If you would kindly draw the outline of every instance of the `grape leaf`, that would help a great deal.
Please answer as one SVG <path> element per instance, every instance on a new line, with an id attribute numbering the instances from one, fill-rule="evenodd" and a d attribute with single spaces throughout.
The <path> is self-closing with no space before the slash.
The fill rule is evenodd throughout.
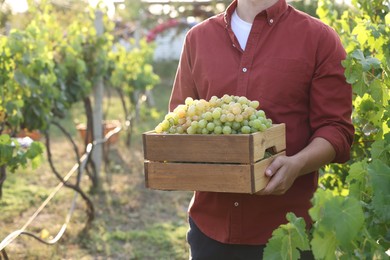
<path id="1" fill-rule="evenodd" d="M 360 64 L 356 65 L 352 65 L 352 61 L 350 60 L 345 60 L 344 63 L 345 66 L 349 66 L 348 67 L 345 71 L 345 73 L 346 79 L 349 84 L 353 84 L 362 79 L 362 68 Z"/>
<path id="2" fill-rule="evenodd" d="M 373 192 L 372 205 L 374 206 L 374 210 L 380 219 L 386 223 L 390 221 L 390 196 L 389 192 L 390 188 L 390 167 L 383 162 L 378 160 L 374 160 L 368 167 L 368 172 L 371 179 L 373 188 Z"/>
<path id="3" fill-rule="evenodd" d="M 43 156 L 42 156 L 44 149 L 44 145 L 40 142 L 34 141 L 29 148 L 26 153 L 26 157 L 31 160 L 31 164 L 33 169 L 35 169 L 39 166 L 40 166 L 43 159 Z"/>
<path id="4" fill-rule="evenodd" d="M 318 221 L 316 224 L 322 227 L 328 232 L 333 233 L 338 244 L 343 245 L 348 245 L 357 235 L 364 223 L 364 215 L 363 210 L 358 200 L 353 197 L 334 196 L 331 191 L 327 190 L 326 191 L 318 190 L 315 194 L 313 202 L 313 207 L 309 212 L 313 219 Z"/>
<path id="5" fill-rule="evenodd" d="M 334 197 L 334 199 L 326 203 L 323 218 L 321 222 L 330 229 L 334 231 L 337 239 L 340 244 L 345 245 L 355 238 L 364 223 L 364 214 L 361 206 L 358 200 L 352 197 L 347 197 L 337 196 L 339 197 Z"/>
<path id="6" fill-rule="evenodd" d="M 362 51 L 358 49 L 352 52 L 351 57 L 355 58 L 357 60 L 361 63 L 363 70 L 363 71 L 367 71 L 371 69 L 372 67 L 375 68 L 379 68 L 381 64 L 381 62 L 377 59 L 373 57 L 367 56 L 369 57 L 365 57 Z"/>
<path id="7" fill-rule="evenodd" d="M 361 45 L 364 45 L 368 39 L 369 35 L 367 30 L 365 26 L 366 25 L 362 23 L 358 23 L 352 31 L 351 35 L 356 35 L 356 37 L 358 41 Z"/>
<path id="8" fill-rule="evenodd" d="M 8 163 L 9 160 L 11 160 L 14 148 L 11 143 L 11 139 L 9 135 L 7 134 L 1 134 L 0 137 L 0 166 L 2 166 Z"/>
<path id="9" fill-rule="evenodd" d="M 353 88 L 354 92 L 356 92 L 357 95 L 361 97 L 363 97 L 365 93 L 366 95 L 367 89 L 367 87 L 365 81 L 363 79 L 359 79 L 356 83 L 353 84 Z"/>
<path id="10" fill-rule="evenodd" d="M 315 229 L 313 233 L 313 237 L 311 241 L 312 250 L 315 257 L 315 259 L 333 260 L 336 259 L 335 253 L 337 245 L 336 244 L 335 234 L 332 232 L 321 232 L 317 229 Z"/>
<path id="11" fill-rule="evenodd" d="M 349 185 L 349 192 L 350 196 L 353 196 L 358 199 L 360 198 L 366 184 L 367 172 L 367 162 L 365 161 L 360 161 L 353 163 L 350 167 L 349 173 L 346 179 L 346 181 Z"/>
<path id="12" fill-rule="evenodd" d="M 376 79 L 370 83 L 369 87 L 371 91 L 371 94 L 374 100 L 382 100 L 383 98 L 383 90 L 385 89 L 381 84 L 380 80 Z"/>
<path id="13" fill-rule="evenodd" d="M 312 200 L 313 207 L 309 210 L 309 213 L 311 217 L 314 221 L 319 221 L 322 216 L 323 206 L 326 201 L 331 199 L 333 196 L 332 192 L 330 191 L 328 191 L 328 192 L 321 189 L 317 189 Z"/>
<path id="14" fill-rule="evenodd" d="M 351 54 L 352 57 L 358 60 L 364 60 L 365 58 L 363 53 L 362 50 L 356 49 L 358 50 L 354 50 Z"/>
<path id="15" fill-rule="evenodd" d="M 374 142 L 371 147 L 371 155 L 373 159 L 378 159 L 383 161 L 384 162 L 389 162 L 390 160 L 389 156 L 390 150 L 389 143 L 385 142 L 385 140 L 378 140 Z"/>
<path id="16" fill-rule="evenodd" d="M 273 259 L 277 260 L 284 259 L 299 259 L 300 255 L 299 250 L 309 250 L 310 248 L 309 241 L 307 235 L 305 226 L 305 222 L 303 218 L 297 218 L 294 213 L 288 213 L 286 217 L 289 223 L 281 225 L 274 231 L 271 238 L 267 244 L 263 254 L 264 259 Z"/>

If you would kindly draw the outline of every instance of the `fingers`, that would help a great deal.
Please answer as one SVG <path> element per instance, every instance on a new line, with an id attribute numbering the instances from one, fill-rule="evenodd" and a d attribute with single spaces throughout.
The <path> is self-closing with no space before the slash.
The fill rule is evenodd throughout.
<path id="1" fill-rule="evenodd" d="M 271 177 L 282 167 L 283 163 L 283 158 L 286 156 L 281 156 L 283 155 L 276 157 L 266 169 L 265 172 L 266 176 Z"/>
<path id="2" fill-rule="evenodd" d="M 289 177 L 287 173 L 289 167 L 285 166 L 288 161 L 288 157 L 284 156 L 279 156 L 274 159 L 270 165 L 266 169 L 264 174 L 270 178 L 269 182 L 265 188 L 257 193 L 257 195 L 281 195 L 285 193 L 290 187 L 292 183 L 290 183 Z"/>
<path id="3" fill-rule="evenodd" d="M 271 195 L 269 194 L 276 195 L 280 195 L 285 193 L 285 191 L 283 183 L 283 174 L 279 174 L 279 173 L 272 177 L 267 185 L 262 191 L 262 195 Z"/>

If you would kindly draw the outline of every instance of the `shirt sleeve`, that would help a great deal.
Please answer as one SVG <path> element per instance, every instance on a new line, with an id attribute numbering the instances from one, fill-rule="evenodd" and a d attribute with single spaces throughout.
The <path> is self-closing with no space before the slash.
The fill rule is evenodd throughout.
<path id="1" fill-rule="evenodd" d="M 328 26 L 324 26 L 320 39 L 317 54 L 316 68 L 314 74 L 310 94 L 310 122 L 313 133 L 311 140 L 317 137 L 321 137 L 330 142 L 336 151 L 336 155 L 333 161 L 335 163 L 340 163 L 348 161 L 350 157 L 350 151 L 354 135 L 354 127 L 351 120 L 352 106 L 352 88 L 346 81 L 344 74 L 344 69 L 341 63 L 346 57 L 346 53 L 336 32 Z"/>
<path id="2" fill-rule="evenodd" d="M 184 102 L 187 97 L 191 97 L 198 100 L 198 93 L 196 89 L 196 85 L 194 81 L 193 76 L 191 62 L 191 53 L 190 38 L 189 33 L 187 33 L 183 47 L 176 74 L 170 99 L 169 104 L 169 110 L 171 111 L 175 108 L 180 104 L 184 104 Z"/>

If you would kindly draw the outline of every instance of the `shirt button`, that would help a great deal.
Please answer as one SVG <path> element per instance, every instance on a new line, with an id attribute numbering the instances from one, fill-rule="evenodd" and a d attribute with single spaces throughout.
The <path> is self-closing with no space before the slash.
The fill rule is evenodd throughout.
<path id="1" fill-rule="evenodd" d="M 270 23 L 272 24 L 274 22 L 273 19 L 270 19 L 269 22 Z"/>
<path id="2" fill-rule="evenodd" d="M 247 72 L 247 68 L 243 68 L 242 70 L 244 73 Z"/>
<path id="3" fill-rule="evenodd" d="M 231 45 L 235 48 L 237 46 L 234 44 Z"/>
<path id="4" fill-rule="evenodd" d="M 239 203 L 237 202 L 235 202 L 234 205 L 236 207 L 238 207 Z"/>

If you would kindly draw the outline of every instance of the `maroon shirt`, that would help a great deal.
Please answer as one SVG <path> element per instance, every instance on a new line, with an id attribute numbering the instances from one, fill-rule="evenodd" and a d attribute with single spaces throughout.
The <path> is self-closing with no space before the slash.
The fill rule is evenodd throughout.
<path id="1" fill-rule="evenodd" d="M 344 162 L 348 160 L 354 132 L 351 122 L 352 100 L 351 86 L 347 84 L 341 62 L 345 57 L 345 52 L 335 31 L 318 20 L 287 5 L 286 0 L 279 0 L 276 4 L 256 16 L 244 52 L 240 47 L 230 25 L 231 16 L 237 5 L 236 0 L 227 8 L 226 12 L 210 18 L 192 28 L 187 35 L 178 69 L 170 102 L 170 110 L 183 103 L 186 97 L 209 99 L 214 95 L 220 97 L 225 94 L 245 96 L 251 100 L 259 100 L 261 108 L 273 122 L 286 124 L 287 155 L 291 156 L 303 149 L 314 137 L 323 137 L 332 144 L 336 152 L 335 162 Z M 208 236 L 223 243 L 242 244 L 266 244 L 273 230 L 286 221 L 286 213 L 293 212 L 310 223 L 308 210 L 311 206 L 310 200 L 317 187 L 318 173 L 314 172 L 298 178 L 290 189 L 283 195 L 278 196 L 272 195 L 262 196 L 245 194 L 196 192 L 189 208 L 189 214 L 200 229 Z"/>

